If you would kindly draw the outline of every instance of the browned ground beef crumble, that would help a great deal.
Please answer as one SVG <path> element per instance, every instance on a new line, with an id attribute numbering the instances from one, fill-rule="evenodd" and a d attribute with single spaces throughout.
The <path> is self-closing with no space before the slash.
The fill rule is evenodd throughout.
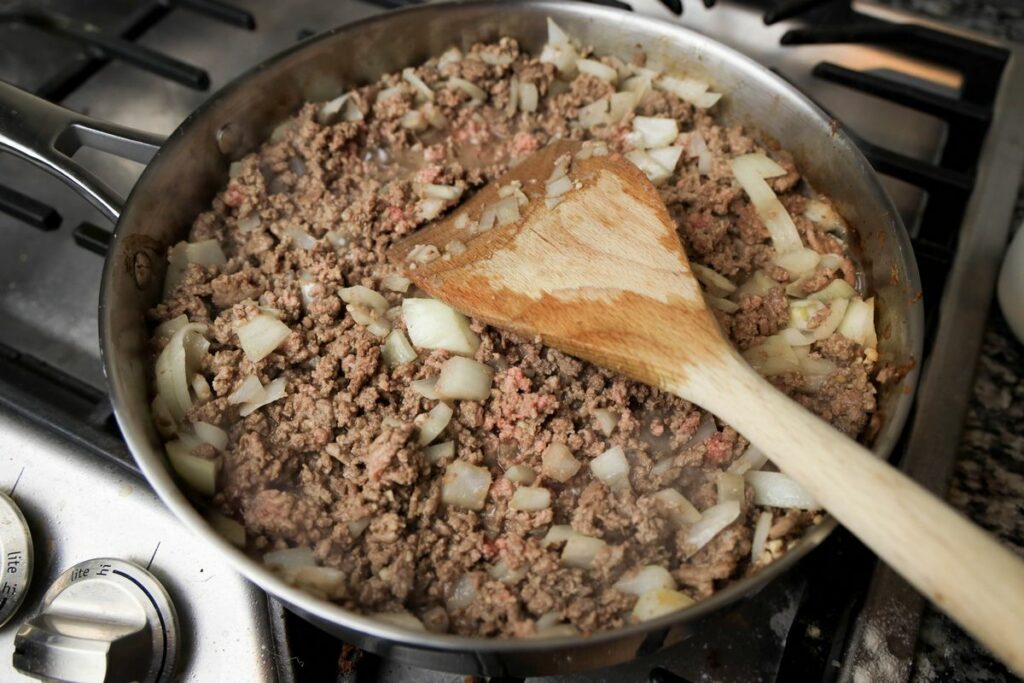
<path id="1" fill-rule="evenodd" d="M 218 425 L 230 435 L 212 506 L 244 524 L 251 553 L 307 545 L 322 565 L 342 570 L 346 578 L 339 605 L 364 613 L 409 611 L 433 630 L 471 635 L 517 637 L 533 635 L 537 617 L 553 612 L 585 633 L 624 625 L 637 598 L 610 587 L 626 570 L 649 563 L 668 567 L 683 592 L 700 599 L 782 553 L 814 519 L 815 513 L 777 509 L 764 561 L 750 562 L 752 528 L 759 513 L 748 492 L 740 518 L 689 560 L 681 548 L 684 533 L 669 526 L 647 494 L 671 485 L 702 510 L 716 503 L 715 475 L 746 450 L 748 443 L 725 423 L 701 443 L 690 442 L 705 414 L 689 403 L 546 347 L 473 322 L 482 342 L 475 358 L 496 370 L 489 400 L 455 402 L 453 419 L 439 440 L 455 440 L 457 458 L 489 467 L 493 479 L 484 511 L 449 508 L 440 503 L 443 467 L 429 464 L 416 444 L 414 419 L 435 405 L 409 388 L 412 380 L 436 375 L 448 352 L 420 350 L 417 360 L 391 368 L 381 361 L 381 341 L 347 315 L 337 288 L 359 284 L 381 292 L 395 306 L 403 296 L 381 288 L 388 246 L 423 223 L 414 182 L 454 185 L 469 191 L 500 175 L 514 162 L 558 137 L 604 139 L 613 151 L 626 152 L 631 119 L 587 131 L 574 124 L 578 108 L 614 91 L 612 85 L 586 74 L 561 82 L 552 67 L 520 52 L 515 40 L 473 47 L 466 58 L 438 68 L 436 58 L 414 72 L 437 92 L 435 106 L 449 122 L 445 130 L 409 131 L 399 121 L 414 104 L 412 88 L 377 102 L 380 89 L 404 84 L 397 73 L 354 92 L 364 120 L 321 125 L 315 104 L 307 104 L 260 149 L 244 158 L 209 210 L 196 218 L 189 240 L 218 239 L 229 261 L 222 268 L 189 265 L 183 282 L 149 313 L 154 324 L 182 315 L 208 325 L 211 348 L 201 370 L 212 386 L 213 398 L 197 404 L 188 419 Z M 722 327 L 741 350 L 787 326 L 786 271 L 773 265 L 768 233 L 729 171 L 728 158 L 753 151 L 767 152 L 790 172 L 769 182 L 792 214 L 806 244 L 818 251 L 845 255 L 844 244 L 801 215 L 809 191 L 786 152 L 767 148 L 738 127 L 721 127 L 709 113 L 658 90 L 647 93 L 635 113 L 675 118 L 683 131 L 700 130 L 714 156 L 710 175 L 702 176 L 687 156 L 661 191 L 690 257 L 739 283 L 760 267 L 780 284 L 764 296 L 744 296 L 736 313 L 716 312 Z M 839 367 L 813 392 L 797 372 L 770 378 L 784 391 L 852 437 L 864 432 L 874 410 L 873 362 L 857 344 L 835 334 L 810 348 Z M 612 492 L 584 467 L 566 484 L 540 479 L 553 493 L 552 508 L 536 513 L 510 511 L 508 502 L 516 486 L 502 475 L 511 465 L 526 464 L 539 474 L 541 453 L 553 441 L 564 442 L 584 464 L 613 445 L 623 446 L 631 464 L 631 490 Z M 254 316 L 258 306 L 276 309 L 292 333 L 275 352 L 253 364 L 240 350 L 233 323 Z M 591 571 L 561 566 L 558 545 L 543 548 L 538 540 L 553 522 L 608 542 Z M 279 376 L 287 379 L 287 396 L 242 418 L 226 397 L 254 372 L 264 384 Z M 541 96 L 537 113 L 506 114 L 510 75 L 537 85 Z M 439 87 L 442 79 L 463 77 L 489 94 L 485 104 L 471 104 L 463 91 Z M 448 603 L 457 580 L 468 575 L 479 596 L 462 608 Z M 527 571 L 524 578 L 508 584 L 492 579 L 487 569 L 498 560 Z M 854 283 L 854 265 L 847 259 L 839 271 L 824 271 L 805 287 L 813 292 L 839 276 Z M 605 437 L 591 413 L 601 407 L 619 414 L 617 429 Z M 311 249 L 299 248 L 288 231 L 298 228 L 319 239 Z M 509 65 L 488 64 L 475 57 L 484 52 L 512 57 Z M 306 307 L 300 289 L 302 273 L 317 283 Z M 670 468 L 656 476 L 650 469 L 666 453 L 675 457 Z M 373 521 L 355 538 L 347 523 L 366 518 Z M 244 233 L 237 224 L 256 215 L 261 227 Z M 211 459 L 219 454 L 203 446 L 194 453 Z M 343 235 L 347 244 L 323 237 L 330 231 Z"/>

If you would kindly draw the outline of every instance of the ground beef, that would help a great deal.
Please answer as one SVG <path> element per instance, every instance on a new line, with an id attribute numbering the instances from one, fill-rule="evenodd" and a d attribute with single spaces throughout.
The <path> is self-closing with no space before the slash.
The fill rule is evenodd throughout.
<path id="1" fill-rule="evenodd" d="M 617 152 L 630 151 L 631 119 L 586 131 L 575 122 L 580 108 L 614 92 L 614 86 L 589 74 L 559 81 L 554 68 L 520 52 L 515 41 L 506 39 L 439 67 L 435 58 L 413 72 L 434 90 L 434 101 L 424 105 L 399 73 L 354 91 L 350 99 L 362 120 L 321 122 L 317 105 L 308 104 L 276 130 L 268 142 L 233 166 L 230 180 L 192 227 L 190 241 L 216 239 L 227 257 L 224 266 L 189 265 L 179 282 L 149 314 L 154 325 L 181 316 L 208 325 L 209 351 L 197 369 L 212 390 L 187 416 L 225 429 L 229 441 L 221 454 L 205 443 L 192 453 L 220 464 L 213 506 L 244 525 L 250 553 L 309 547 L 319 564 L 341 571 L 342 583 L 327 593 L 344 607 L 366 613 L 409 612 L 433 631 L 500 637 L 530 637 L 541 617 L 570 624 L 584 633 L 627 624 L 636 597 L 612 586 L 627 570 L 652 563 L 670 569 L 681 590 L 698 599 L 763 566 L 750 560 L 752 526 L 759 515 L 748 487 L 740 517 L 695 554 L 655 494 L 674 487 L 702 511 L 718 503 L 717 476 L 747 449 L 747 441 L 691 404 L 546 347 L 472 321 L 481 342 L 475 358 L 495 370 L 490 398 L 455 402 L 453 418 L 436 442 L 452 441 L 458 459 L 489 470 L 492 481 L 483 511 L 464 510 L 442 504 L 442 480 L 448 461 L 431 462 L 418 438 L 422 416 L 437 404 L 412 388 L 413 381 L 437 375 L 449 352 L 420 350 L 415 361 L 392 367 L 382 357 L 381 340 L 353 318 L 337 294 L 340 287 L 362 285 L 379 292 L 395 307 L 405 295 L 382 288 L 388 247 L 426 221 L 431 204 L 420 195 L 423 183 L 455 186 L 466 194 L 504 172 L 515 162 L 558 137 L 599 137 Z M 700 134 L 712 155 L 711 169 L 698 170 L 698 159 L 686 156 L 661 192 L 691 259 L 741 283 L 758 270 L 778 286 L 734 296 L 735 312 L 717 311 L 724 331 L 741 350 L 754 347 L 789 324 L 788 273 L 776 265 L 767 230 L 732 176 L 727 160 L 740 153 L 769 152 L 787 172 L 771 181 L 811 248 L 844 257 L 839 271 L 823 268 L 799 283 L 804 293 L 816 292 L 840 275 L 853 283 L 855 267 L 836 238 L 801 216 L 810 191 L 787 153 L 768 149 L 741 128 L 720 126 L 709 113 L 656 88 L 641 99 L 635 114 L 676 118 L 684 135 Z M 811 385 L 798 371 L 777 375 L 773 381 L 813 411 L 854 437 L 864 429 L 875 408 L 870 354 L 850 340 L 834 334 L 809 348 L 813 358 L 837 368 Z M 539 512 L 518 512 L 508 505 L 517 487 L 504 473 L 519 464 L 540 474 L 543 452 L 554 442 L 565 444 L 584 465 L 567 483 L 538 478 L 552 493 L 552 506 Z M 240 350 L 236 325 L 269 311 L 292 331 L 274 352 L 254 363 Z M 559 558 L 564 544 L 542 542 L 553 523 L 605 542 L 589 570 L 565 566 Z M 252 374 L 263 384 L 283 378 L 287 395 L 243 417 L 229 397 Z M 631 466 L 628 488 L 614 491 L 593 477 L 587 462 L 614 446 L 622 447 Z M 773 546 L 798 537 L 815 519 L 811 513 L 774 511 Z M 541 96 L 536 112 L 510 112 L 511 79 L 534 84 Z M 442 82 L 453 77 L 468 80 L 488 95 L 485 104 Z M 402 124 L 417 106 L 441 122 L 411 128 Z M 596 416 L 599 409 L 611 411 L 615 425 L 610 434 Z M 158 353 L 167 339 L 154 339 Z"/>

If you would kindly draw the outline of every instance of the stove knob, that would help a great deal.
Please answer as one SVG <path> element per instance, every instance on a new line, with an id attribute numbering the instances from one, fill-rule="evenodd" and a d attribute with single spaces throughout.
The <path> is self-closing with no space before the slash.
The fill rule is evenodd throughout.
<path id="1" fill-rule="evenodd" d="M 178 623 L 174 608 L 164 588 L 152 574 L 131 562 L 101 557 L 75 565 L 62 574 L 45 594 L 40 613 L 22 626 L 16 634 L 13 662 L 15 669 L 26 675 L 46 681 L 84 683 L 161 683 L 171 680 L 178 648 Z"/>
<path id="2" fill-rule="evenodd" d="M 33 547 L 30 533 L 23 515 L 12 499 L 5 494 L 0 493 L 0 564 L 0 627 L 7 623 L 19 608 L 25 598 L 31 577 L 33 560 Z"/>

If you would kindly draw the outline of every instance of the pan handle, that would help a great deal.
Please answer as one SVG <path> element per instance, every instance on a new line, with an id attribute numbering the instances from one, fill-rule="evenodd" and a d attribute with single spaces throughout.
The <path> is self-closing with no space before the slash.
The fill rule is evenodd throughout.
<path id="1" fill-rule="evenodd" d="M 144 164 L 148 163 L 163 143 L 163 137 L 91 118 L 49 102 L 0 80 L 0 151 L 6 151 L 28 161 L 67 183 L 111 220 L 116 223 L 125 201 L 88 170 L 79 165 L 72 157 L 81 147 L 89 147 Z"/>

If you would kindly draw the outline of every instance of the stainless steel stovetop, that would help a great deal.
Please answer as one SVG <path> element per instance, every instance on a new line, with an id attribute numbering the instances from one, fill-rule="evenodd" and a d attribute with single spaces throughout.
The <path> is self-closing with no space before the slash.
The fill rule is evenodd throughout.
<path id="1" fill-rule="evenodd" d="M 461 676 L 412 671 L 388 660 L 339 675 L 337 661 L 341 645 L 322 635 L 295 636 L 304 629 L 177 524 L 131 466 L 109 425 L 97 339 L 96 310 L 102 258 L 80 247 L 78 241 L 102 249 L 103 218 L 64 185 L 13 159 L 0 156 L 0 183 L 59 213 L 59 229 L 43 231 L 0 212 L 0 491 L 10 494 L 23 511 L 35 541 L 35 562 L 26 602 L 0 633 L 0 681 L 29 681 L 11 668 L 14 632 L 36 613 L 47 589 L 68 567 L 93 558 L 122 558 L 149 570 L 163 584 L 177 608 L 181 681 L 305 681 L 348 676 L 363 680 L 461 680 Z M 802 19 L 764 25 L 764 3 L 723 0 L 712 9 L 690 0 L 680 21 L 655 0 L 634 0 L 634 10 L 685 24 L 735 47 L 780 72 L 836 116 L 873 150 L 875 167 L 893 174 L 883 178 L 918 245 L 919 259 L 935 257 L 939 263 L 929 295 L 938 303 L 944 281 L 949 292 L 933 310 L 931 354 L 919 402 L 917 424 L 909 430 L 902 466 L 937 489 L 948 475 L 972 369 L 957 357 L 976 358 L 979 339 L 968 334 L 983 321 L 993 285 L 985 269 L 1005 240 L 1014 184 L 1023 157 L 1020 129 L 1008 114 L 1024 104 L 1020 55 L 974 37 L 982 58 L 1003 59 L 1003 84 L 988 107 L 948 104 L 975 87 L 949 59 L 927 60 L 834 35 L 827 45 L 780 46 L 786 32 L 806 25 Z M 717 618 L 698 638 L 627 667 L 563 680 L 658 680 L 773 681 L 804 666 L 793 648 L 816 651 L 830 679 L 853 680 L 868 654 L 859 635 L 877 626 L 885 611 L 920 609 L 884 570 L 876 571 L 870 591 L 866 579 L 875 564 L 853 541 L 842 538 L 814 554 L 829 557 L 772 586 L 741 610 Z M 60 96 L 63 105 L 125 125 L 166 134 L 211 93 L 251 66 L 315 31 L 387 10 L 365 2 L 236 0 L 257 19 L 254 31 L 210 18 L 210 0 L 179 0 L 134 43 L 206 70 L 211 89 L 194 89 L 115 59 Z M 74 41 L 7 21 L 0 23 L 0 77 L 28 89 L 51 88 L 58 73 L 90 58 Z M 804 608 L 823 596 L 813 573 L 846 564 L 863 571 L 867 608 L 857 618 L 828 616 L 841 626 L 824 627 L 826 618 Z M 96 29 L 118 34 L 150 0 L 119 0 L 102 3 L 47 0 L 33 6 L 89 21 Z M 946 145 L 960 134 L 948 123 L 989 127 L 977 166 L 958 168 Z M 127 193 L 142 167 L 86 150 L 80 157 L 119 192 Z M 931 236 L 937 199 L 928 213 L 924 187 L 938 195 L 963 191 L 950 236 Z M 880 77 L 897 90 L 916 93 L 914 100 L 873 89 L 869 95 L 841 83 L 847 70 Z M 917 617 L 904 624 L 888 626 L 912 653 Z M 913 18 L 857 4 L 865 14 L 903 23 Z M 895 652 L 900 681 L 910 673 L 907 652 Z M 15 10 L 15 3 L 0 1 L 0 18 Z M 57 386 L 72 397 L 51 402 Z M 954 388 L 942 398 L 936 387 Z"/>

